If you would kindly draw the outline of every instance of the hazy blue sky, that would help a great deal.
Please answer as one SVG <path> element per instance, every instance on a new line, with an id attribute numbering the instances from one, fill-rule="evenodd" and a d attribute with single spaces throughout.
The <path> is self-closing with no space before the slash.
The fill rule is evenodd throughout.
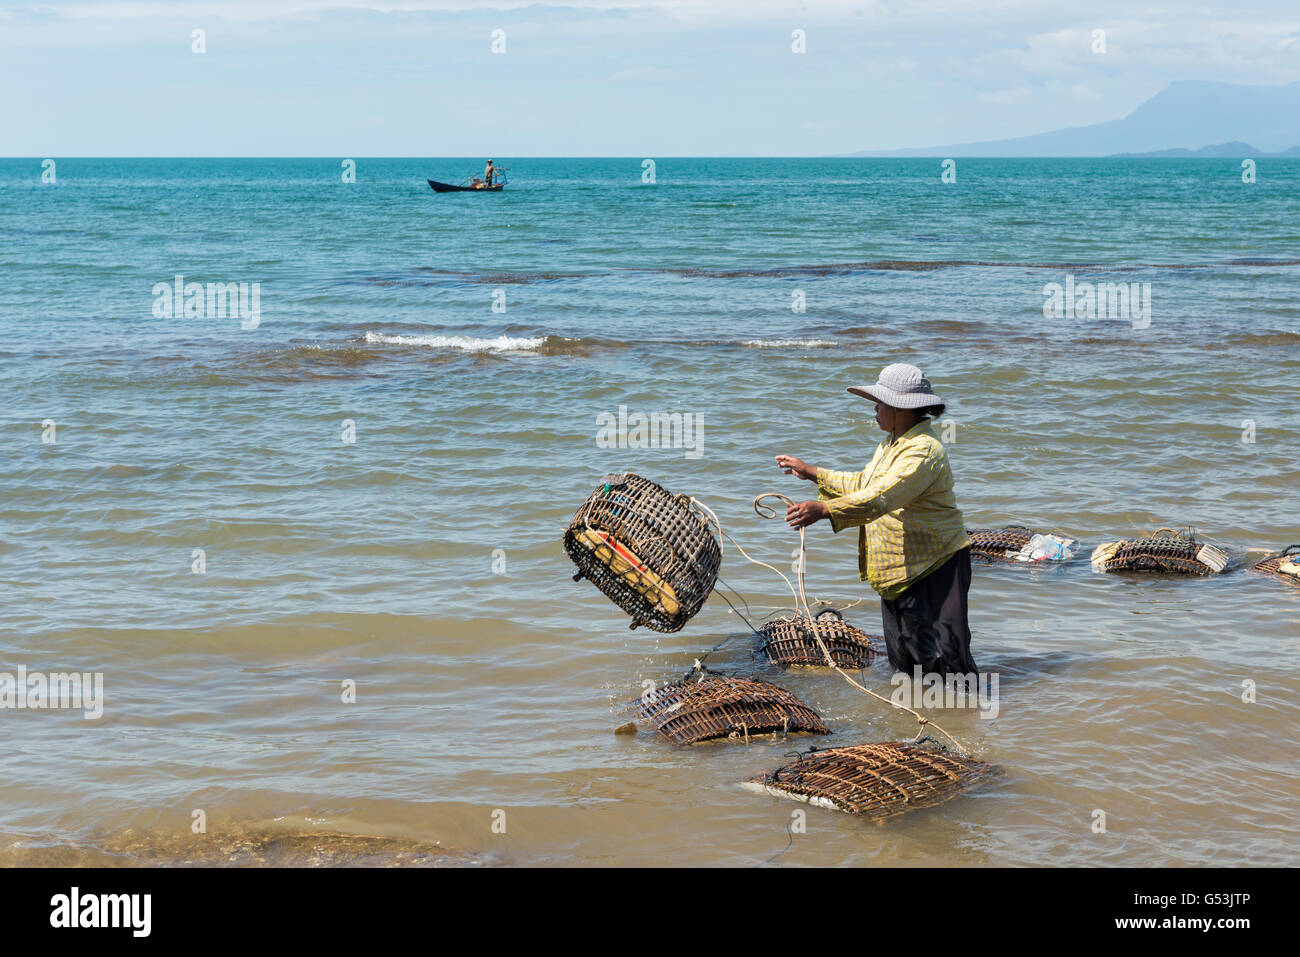
<path id="1" fill-rule="evenodd" d="M 757 0 L 497 4 L 352 0 L 234 0 L 227 2 L 0 0 L 0 155 L 273 156 L 524 156 L 819 155 L 1002 138 L 1119 118 L 1175 79 L 1278 84 L 1300 79 L 1300 0 L 1243 0 L 1144 4 L 1139 0 L 856 0 L 792 3 Z M 193 29 L 206 30 L 206 53 L 191 53 Z M 794 29 L 806 30 L 807 53 L 791 52 Z M 1091 52 L 1094 29 L 1106 30 L 1106 54 Z M 506 53 L 492 53 L 492 30 L 505 30 Z"/>

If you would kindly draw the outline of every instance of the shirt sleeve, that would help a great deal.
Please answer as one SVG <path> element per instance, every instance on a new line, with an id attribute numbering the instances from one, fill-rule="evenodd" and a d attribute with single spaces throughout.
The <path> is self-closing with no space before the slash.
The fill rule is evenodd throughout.
<path id="1" fill-rule="evenodd" d="M 889 470 L 865 485 L 828 501 L 831 527 L 837 532 L 846 527 L 865 525 L 890 512 L 907 505 L 919 498 L 932 484 L 936 475 L 936 456 L 933 450 L 922 445 L 902 451 Z"/>
<path id="2" fill-rule="evenodd" d="M 865 470 L 858 472 L 840 471 L 818 468 L 815 475 L 819 493 L 819 500 L 825 501 L 838 498 L 861 488 L 865 482 L 868 472 Z"/>

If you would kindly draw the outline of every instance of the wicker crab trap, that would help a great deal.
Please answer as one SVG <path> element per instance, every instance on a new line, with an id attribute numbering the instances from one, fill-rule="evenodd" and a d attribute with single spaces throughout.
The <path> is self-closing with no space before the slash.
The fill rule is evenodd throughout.
<path id="1" fill-rule="evenodd" d="M 747 788 L 879 821 L 908 811 L 943 803 L 974 783 L 997 773 L 997 767 L 975 759 L 920 744 L 891 742 L 869 744 L 812 751 L 793 762 L 743 784 Z"/>
<path id="2" fill-rule="evenodd" d="M 1057 563 L 1071 559 L 1079 544 L 1077 540 L 1052 533 L 1046 533 L 1020 525 L 1010 525 L 995 529 L 967 529 L 972 558 L 983 559 L 987 563 L 1004 563 L 1020 565 L 1036 564 L 1040 559 L 1034 558 L 1030 548 L 1033 539 L 1038 536 L 1062 549 L 1064 554 L 1052 560 Z"/>
<path id="3" fill-rule="evenodd" d="M 1013 525 L 997 529 L 968 529 L 971 552 L 972 556 L 982 558 L 988 561 L 1014 561 L 1007 554 L 1018 552 L 1025 547 L 1036 532 L 1026 527 Z"/>
<path id="4" fill-rule="evenodd" d="M 810 621 L 806 616 L 780 617 L 769 620 L 757 630 L 762 640 L 758 650 L 766 656 L 769 663 L 784 666 L 826 666 L 826 658 L 817 636 L 823 641 L 837 667 L 854 670 L 865 668 L 880 652 L 883 639 L 870 635 L 845 622 L 838 611 L 827 609 L 815 615 L 815 621 Z"/>
<path id="5" fill-rule="evenodd" d="M 578 509 L 564 535 L 564 548 L 578 569 L 573 580 L 588 579 L 632 618 L 631 628 L 643 625 L 660 632 L 675 632 L 697 613 L 714 588 L 721 560 L 721 548 L 704 515 L 686 495 L 674 495 L 657 484 L 631 472 L 606 475 L 602 483 Z"/>
<path id="6" fill-rule="evenodd" d="M 1253 566 L 1255 570 L 1269 574 L 1287 581 L 1294 585 L 1300 586 L 1300 545 L 1291 545 L 1279 553 L 1268 557 L 1258 562 Z"/>
<path id="7" fill-rule="evenodd" d="M 1090 564 L 1097 570 L 1106 572 L 1137 571 L 1204 576 L 1220 573 L 1227 567 L 1228 554 L 1216 545 L 1198 541 L 1191 530 L 1185 533 L 1163 527 L 1147 538 L 1103 543 L 1093 551 Z"/>
<path id="8" fill-rule="evenodd" d="M 690 744 L 734 735 L 748 737 L 766 734 L 799 732 L 823 734 L 830 733 L 818 714 L 785 689 L 764 681 L 703 672 L 646 692 L 638 701 L 631 704 L 638 717 L 675 744 Z"/>

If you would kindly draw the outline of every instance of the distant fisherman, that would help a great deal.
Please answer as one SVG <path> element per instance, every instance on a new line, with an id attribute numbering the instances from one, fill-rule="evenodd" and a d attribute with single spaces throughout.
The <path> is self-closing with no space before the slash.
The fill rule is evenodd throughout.
<path id="1" fill-rule="evenodd" d="M 924 674 L 971 674 L 978 671 L 970 652 L 967 600 L 971 574 L 968 534 L 954 495 L 954 481 L 945 449 L 930 429 L 930 419 L 943 413 L 945 405 L 917 367 L 900 363 L 886 366 L 875 384 L 848 388 L 847 392 L 874 400 L 876 423 L 890 436 L 879 444 L 866 471 L 846 472 L 813 467 L 790 455 L 776 455 L 777 465 L 787 473 L 818 483 L 819 499 L 790 505 L 785 519 L 793 528 L 803 528 L 825 518 L 836 532 L 851 526 L 859 526 L 859 572 L 880 596 L 889 663 L 910 676 L 918 665 Z"/>
<path id="2" fill-rule="evenodd" d="M 484 178 L 485 186 L 489 187 L 493 185 L 493 181 L 495 170 L 492 159 L 489 158 L 485 169 Z"/>

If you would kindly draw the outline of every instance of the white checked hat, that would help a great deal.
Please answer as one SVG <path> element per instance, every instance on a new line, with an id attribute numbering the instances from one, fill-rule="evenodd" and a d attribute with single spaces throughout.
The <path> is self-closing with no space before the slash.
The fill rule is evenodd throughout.
<path id="1" fill-rule="evenodd" d="M 917 409 L 938 406 L 940 415 L 946 404 L 933 390 L 930 382 L 918 367 L 903 363 L 895 363 L 884 367 L 875 384 L 847 387 L 848 392 L 862 397 L 872 399 L 900 409 Z"/>

